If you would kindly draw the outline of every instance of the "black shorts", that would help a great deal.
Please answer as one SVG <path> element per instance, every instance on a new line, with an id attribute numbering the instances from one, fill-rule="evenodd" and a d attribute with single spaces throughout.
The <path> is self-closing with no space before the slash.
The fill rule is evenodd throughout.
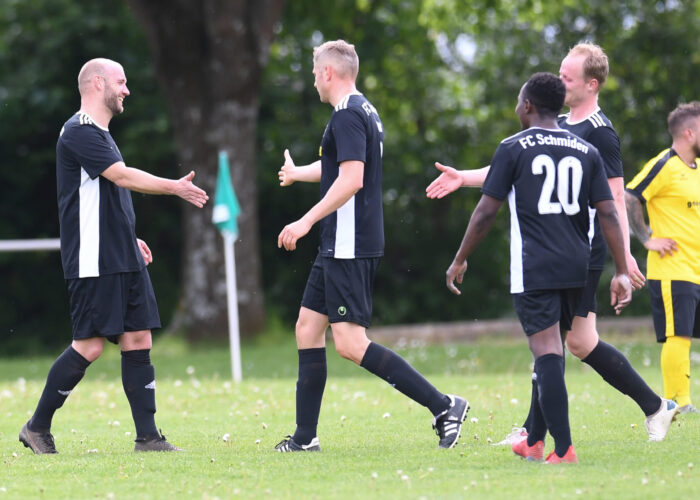
<path id="1" fill-rule="evenodd" d="M 570 330 L 574 314 L 583 294 L 584 288 L 572 288 L 574 289 L 540 290 L 528 291 L 512 295 L 516 313 L 527 336 L 529 336 L 546 329 L 559 322 L 561 330 Z"/>
<path id="2" fill-rule="evenodd" d="M 318 255 L 312 267 L 304 292 L 301 305 L 316 312 L 328 316 L 329 323 L 350 322 L 369 328 L 372 311 L 372 294 L 375 275 L 380 261 L 379 257 L 373 258 L 339 259 Z"/>
<path id="3" fill-rule="evenodd" d="M 576 309 L 575 315 L 586 318 L 590 312 L 597 313 L 597 305 L 596 292 L 602 274 L 602 270 L 593 270 L 589 269 L 582 297 Z"/>
<path id="4" fill-rule="evenodd" d="M 98 337 L 106 337 L 113 343 L 118 343 L 118 336 L 125 332 L 150 330 L 161 326 L 156 300 L 148 272 L 145 268 L 140 271 L 105 275 L 97 277 L 71 279 L 67 280 L 70 307 L 73 327 L 73 339 L 77 340 Z"/>
<path id="5" fill-rule="evenodd" d="M 663 343 L 669 336 L 679 336 L 700 338 L 700 285 L 692 282 L 673 280 L 656 280 L 651 279 L 647 281 L 650 294 L 653 320 L 657 341 Z"/>

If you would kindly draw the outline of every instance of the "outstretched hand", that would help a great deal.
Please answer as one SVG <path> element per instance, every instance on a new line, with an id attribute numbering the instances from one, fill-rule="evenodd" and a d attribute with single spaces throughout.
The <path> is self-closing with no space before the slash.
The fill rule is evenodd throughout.
<path id="1" fill-rule="evenodd" d="M 278 177 L 280 182 L 280 186 L 289 186 L 295 182 L 294 176 L 294 172 L 296 167 L 291 157 L 288 149 L 285 149 L 284 154 L 285 163 L 280 169 L 278 173 Z"/>
<path id="2" fill-rule="evenodd" d="M 454 261 L 452 263 L 446 272 L 446 283 L 447 287 L 453 294 L 457 295 L 461 295 L 461 291 L 458 289 L 454 283 L 455 281 L 459 284 L 463 283 L 463 278 L 465 273 L 467 269 L 467 262 L 465 259 L 462 263 L 458 263 Z"/>
<path id="3" fill-rule="evenodd" d="M 614 276 L 611 282 L 610 288 L 611 302 L 611 306 L 613 306 L 617 315 L 619 315 L 626 306 L 631 302 L 632 296 L 632 287 L 629 278 L 626 274 L 619 274 Z"/>
<path id="4" fill-rule="evenodd" d="M 462 187 L 462 179 L 458 171 L 452 167 L 435 162 L 435 166 L 441 173 L 426 189 L 426 194 L 428 198 L 435 199 L 435 198 L 440 199 Z"/>
<path id="5" fill-rule="evenodd" d="M 188 174 L 178 180 L 174 194 L 175 194 L 184 200 L 200 208 L 204 206 L 209 198 L 205 191 L 193 184 L 192 181 L 195 175 L 195 171 L 190 171 Z"/>

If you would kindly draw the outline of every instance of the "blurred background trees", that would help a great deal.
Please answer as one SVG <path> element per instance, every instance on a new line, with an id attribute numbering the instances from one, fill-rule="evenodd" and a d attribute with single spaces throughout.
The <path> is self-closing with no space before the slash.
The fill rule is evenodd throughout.
<path id="1" fill-rule="evenodd" d="M 695 40 L 700 8 L 696 2 L 677 0 L 642 2 L 499 0 L 338 0 L 326 6 L 309 0 L 249 2 L 181 0 L 174 2 L 77 2 L 73 0 L 7 0 L 0 4 L 0 167 L 3 181 L 0 209 L 0 239 L 58 237 L 55 192 L 55 142 L 62 123 L 79 107 L 76 79 L 81 65 L 91 57 L 105 56 L 123 63 L 132 94 L 125 103 L 126 111 L 109 125 L 127 163 L 161 176 L 177 177 L 194 168 L 199 182 L 213 194 L 217 148 L 228 148 L 232 161 L 232 176 L 243 210 L 237 254 L 244 336 L 258 333 L 266 317 L 287 323 L 291 334 L 301 294 L 317 245 L 316 229 L 290 254 L 275 247 L 280 228 L 305 212 L 318 199 L 318 185 L 279 187 L 276 174 L 286 147 L 299 165 L 314 161 L 331 107 L 318 101 L 311 72 L 313 46 L 341 37 L 355 44 L 360 58 L 358 85 L 378 109 L 386 129 L 384 172 L 386 251 L 376 282 L 375 324 L 482 319 L 513 315 L 508 288 L 508 211 L 503 209 L 491 234 L 473 256 L 461 297 L 454 297 L 444 287 L 444 275 L 480 193 L 466 188 L 440 201 L 425 199 L 424 189 L 435 176 L 434 160 L 462 168 L 477 168 L 488 164 L 497 143 L 520 128 L 513 111 L 519 86 L 535 71 L 558 71 L 560 61 L 572 45 L 585 39 L 602 45 L 611 60 L 611 74 L 599 101 L 621 136 L 626 177 L 632 176 L 644 161 L 669 144 L 665 116 L 678 102 L 698 99 L 695 83 L 700 75 L 700 51 Z M 198 213 L 172 197 L 134 195 L 138 234 L 151 245 L 155 259 L 150 268 L 164 323 L 187 331 L 192 339 L 226 335 L 221 242 L 210 222 L 211 205 Z M 0 254 L 0 352 L 64 345 L 70 337 L 67 299 L 58 252 Z M 649 314 L 647 293 L 642 291 L 625 314 Z M 645 261 L 641 247 L 632 242 L 638 260 Z"/>

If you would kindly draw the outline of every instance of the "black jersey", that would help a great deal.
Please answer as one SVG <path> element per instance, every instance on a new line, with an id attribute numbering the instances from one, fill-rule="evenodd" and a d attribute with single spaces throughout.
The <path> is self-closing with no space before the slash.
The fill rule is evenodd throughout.
<path id="1" fill-rule="evenodd" d="M 383 255 L 384 245 L 382 194 L 382 156 L 384 132 L 382 124 L 375 108 L 362 94 L 354 93 L 346 96 L 335 107 L 322 139 L 320 154 L 322 166 L 320 186 L 322 199 L 339 174 L 341 162 L 354 160 L 364 162 L 363 187 L 349 200 L 334 212 L 323 218 L 320 223 L 320 255 L 337 258 L 355 258 L 378 257 Z"/>
<path id="2" fill-rule="evenodd" d="M 495 153 L 481 192 L 500 200 L 508 199 L 511 216 L 511 293 L 545 289 L 561 289 L 582 287 L 586 280 L 590 255 L 588 207 L 599 201 L 613 199 L 603 171 L 602 160 L 596 148 L 568 131 L 559 129 L 554 130 L 532 127 L 502 141 Z"/>
<path id="3" fill-rule="evenodd" d="M 599 107 L 595 112 L 583 120 L 576 122 L 569 122 L 569 114 L 561 115 L 558 120 L 560 127 L 569 130 L 578 136 L 592 144 L 597 148 L 602 158 L 607 178 L 623 177 L 623 168 L 619 138 L 610 120 L 602 112 Z M 590 269 L 599 270 L 603 269 L 607 252 L 607 247 L 598 222 L 594 209 L 591 209 L 590 214 L 591 222 L 589 236 L 591 243 L 591 260 L 589 265 Z"/>
<path id="4" fill-rule="evenodd" d="M 62 263 L 65 279 L 92 277 L 115 273 L 136 271 L 144 267 L 145 263 L 138 248 L 135 232 L 135 216 L 130 191 L 115 184 L 99 175 L 106 169 L 115 163 L 123 161 L 119 150 L 108 130 L 99 126 L 85 113 L 74 114 L 63 126 L 56 148 L 57 195 L 58 201 Z"/>

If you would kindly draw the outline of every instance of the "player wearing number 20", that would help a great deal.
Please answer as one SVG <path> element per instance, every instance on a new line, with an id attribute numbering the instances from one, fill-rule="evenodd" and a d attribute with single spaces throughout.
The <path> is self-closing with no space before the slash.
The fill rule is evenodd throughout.
<path id="1" fill-rule="evenodd" d="M 564 377 L 564 359 L 560 330 L 569 330 L 586 283 L 590 255 L 588 206 L 596 209 L 616 266 L 616 274 L 611 283 L 611 302 L 618 312 L 631 301 L 631 287 L 627 274 L 624 241 L 599 152 L 594 146 L 568 131 L 558 127 L 556 118 L 563 105 L 566 90 L 561 80 L 551 73 L 535 73 L 522 87 L 515 110 L 524 130 L 502 141 L 496 151 L 482 189 L 483 195 L 473 213 L 459 249 L 446 274 L 448 290 L 460 294 L 454 282 L 461 283 L 467 268 L 467 258 L 487 233 L 503 201 L 508 200 L 511 216 L 510 276 L 514 305 L 533 355 L 543 430 L 534 446 L 539 447 L 538 455 L 542 456 L 544 435 L 548 430 L 555 442 L 555 448 L 546 459 L 546 463 L 577 463 L 578 459 L 572 445 L 568 414 L 568 400 Z"/>

